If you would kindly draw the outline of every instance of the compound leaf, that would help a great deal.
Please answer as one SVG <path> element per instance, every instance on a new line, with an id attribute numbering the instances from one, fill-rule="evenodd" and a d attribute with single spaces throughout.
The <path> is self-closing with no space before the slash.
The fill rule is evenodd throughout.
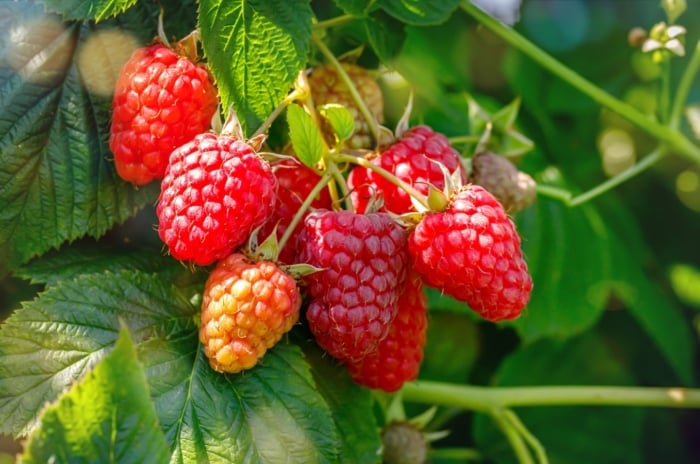
<path id="1" fill-rule="evenodd" d="M 321 159 L 324 153 L 327 149 L 320 130 L 314 121 L 312 117 L 296 104 L 292 104 L 287 109 L 287 119 L 289 127 L 289 133 L 293 148 L 299 159 L 307 166 L 314 167 Z"/>
<path id="2" fill-rule="evenodd" d="M 304 351 L 308 360 L 312 367 L 312 373 L 319 391 L 323 396 L 331 409 L 333 420 L 339 433 L 340 445 L 338 462 L 350 464 L 359 463 L 370 463 L 378 460 L 381 444 L 377 425 L 373 411 L 373 397 L 370 390 L 359 386 L 351 379 L 346 368 L 326 355 L 316 346 L 306 346 Z"/>
<path id="3" fill-rule="evenodd" d="M 168 460 L 169 452 L 164 436 L 158 425 L 156 414 L 150 399 L 145 375 L 127 330 L 122 328 L 113 351 L 97 364 L 94 370 L 74 386 L 55 403 L 43 411 L 39 428 L 31 435 L 21 462 L 26 463 L 45 463 L 54 460 L 76 462 L 143 462 L 164 463 Z"/>
<path id="4" fill-rule="evenodd" d="M 372 7 L 373 1 L 371 0 L 334 0 L 334 3 L 347 14 L 357 17 L 364 17 L 367 13 Z"/>
<path id="5" fill-rule="evenodd" d="M 316 463 L 337 462 L 336 444 L 338 439 L 328 406 L 316 389 L 308 364 L 298 346 L 282 342 L 272 348 L 255 368 L 237 375 L 225 375 L 212 371 L 201 349 L 195 360 L 188 377 L 183 378 L 183 385 L 187 385 L 187 395 L 177 396 L 177 408 L 182 412 L 176 426 L 166 431 L 166 437 L 173 442 L 175 450 L 171 462 L 176 463 L 201 462 L 225 463 L 236 462 L 295 462 Z"/>
<path id="6" fill-rule="evenodd" d="M 38 7 L 20 8 L 17 14 L 12 13 L 12 4 L 2 3 L 0 7 L 0 16 L 10 13 L 7 27 L 0 30 L 0 205 L 0 276 L 31 258 L 63 243 L 86 235 L 99 237 L 115 224 L 123 222 L 157 196 L 157 184 L 137 190 L 117 177 L 107 144 L 111 111 L 110 95 L 99 94 L 86 87 L 94 66 L 80 67 L 77 62 L 92 63 L 104 48 L 88 46 L 91 38 L 99 34 L 100 28 L 83 26 L 78 23 L 64 24 Z M 85 56 L 86 50 L 94 51 L 96 56 Z"/>
<path id="7" fill-rule="evenodd" d="M 199 3 L 199 21 L 203 45 L 218 87 L 223 107 L 227 108 L 232 104 L 240 119 L 245 132 L 251 134 L 283 99 L 287 95 L 294 80 L 306 64 L 311 34 L 312 12 L 308 1 L 266 0 L 242 1 L 204 0 Z"/>
<path id="8" fill-rule="evenodd" d="M 125 11 L 132 6 L 137 3 L 137 0 L 93 0 L 89 1 L 81 0 L 43 0 L 39 3 L 43 3 L 49 11 L 61 14 L 65 20 L 73 20 L 77 19 L 84 20 L 88 20 L 93 19 L 97 21 L 116 15 Z"/>
<path id="9" fill-rule="evenodd" d="M 534 284 L 530 302 L 520 318 L 511 323 L 525 341 L 550 336 L 560 338 L 574 335 L 591 327 L 599 318 L 607 303 L 610 292 L 610 277 L 612 264 L 608 232 L 597 211 L 592 205 L 585 205 L 575 208 L 569 208 L 558 202 L 540 197 L 535 203 L 520 213 L 518 217 L 518 230 L 522 238 L 522 247 Z M 581 245 L 581 237 L 585 237 L 585 247 Z"/>
<path id="10" fill-rule="evenodd" d="M 398 54 L 406 39 L 406 34 L 404 24 L 400 21 L 381 10 L 379 10 L 366 18 L 363 23 L 367 38 L 370 45 L 381 61 L 388 63 L 392 61 Z"/>
<path id="11" fill-rule="evenodd" d="M 320 106 L 318 109 L 322 117 L 328 121 L 337 137 L 341 141 L 345 141 L 351 137 L 355 129 L 354 122 L 352 115 L 347 108 L 339 104 L 330 103 Z"/>
<path id="12" fill-rule="evenodd" d="M 399 20 L 408 24 L 422 26 L 439 24 L 446 21 L 459 4 L 459 0 L 380 0 L 378 3 L 385 11 Z"/>
<path id="13" fill-rule="evenodd" d="M 174 384 L 169 379 L 178 372 L 177 363 L 192 366 L 179 352 L 196 349 L 195 309 L 176 288 L 164 282 L 159 275 L 132 271 L 86 274 L 50 287 L 33 301 L 27 303 L 6 320 L 0 330 L 0 433 L 25 435 L 35 427 L 38 414 L 45 403 L 52 402 L 66 389 L 92 369 L 112 347 L 118 336 L 122 322 L 129 328 L 142 358 L 153 364 L 149 378 L 156 403 L 160 397 L 169 393 L 162 387 Z M 175 355 L 173 360 L 166 355 Z"/>

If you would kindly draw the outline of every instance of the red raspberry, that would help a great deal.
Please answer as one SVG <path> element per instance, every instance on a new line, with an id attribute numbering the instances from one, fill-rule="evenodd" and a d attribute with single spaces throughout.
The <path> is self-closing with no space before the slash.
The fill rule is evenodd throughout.
<path id="1" fill-rule="evenodd" d="M 259 236 L 263 239 L 271 234 L 273 229 L 277 225 L 277 239 L 281 238 L 302 204 L 321 178 L 316 172 L 294 159 L 284 159 L 271 165 L 279 186 L 276 206 L 272 216 L 261 229 Z M 279 261 L 283 263 L 290 264 L 294 262 L 296 238 L 301 230 L 298 225 L 284 248 L 280 250 Z M 332 201 L 328 189 L 324 188 L 311 204 L 312 209 L 331 209 Z"/>
<path id="2" fill-rule="evenodd" d="M 415 273 L 410 273 L 406 280 L 403 290 L 398 300 L 398 313 L 390 325 L 388 336 L 380 342 L 375 351 L 360 359 L 346 364 L 353 379 L 359 384 L 389 392 L 398 391 L 406 381 L 414 380 L 417 376 L 423 357 L 423 350 L 426 339 L 427 317 L 426 313 L 427 301 L 420 276 Z"/>
<path id="3" fill-rule="evenodd" d="M 346 143 L 350 148 L 370 148 L 372 140 L 370 134 L 369 124 L 359 110 L 350 92 L 334 66 L 330 65 L 324 65 L 313 68 L 309 76 L 308 81 L 314 105 L 320 105 L 334 103 L 342 105 L 348 109 L 352 115 L 355 123 L 355 131 L 353 135 Z M 372 75 L 365 69 L 354 64 L 342 63 L 341 65 L 348 75 L 356 88 L 358 93 L 377 122 L 382 124 L 384 108 L 383 96 L 380 87 Z"/>
<path id="4" fill-rule="evenodd" d="M 200 265 L 207 265 L 228 255 L 247 240 L 252 231 L 266 221 L 273 211 L 277 187 L 276 181 L 268 164 L 259 157 L 249 145 L 237 139 L 208 133 L 197 135 L 192 141 L 174 150 L 161 185 L 161 192 L 157 210 L 160 237 L 169 248 L 170 254 L 178 260 L 190 261 Z"/>
<path id="5" fill-rule="evenodd" d="M 295 280 L 270 261 L 251 263 L 241 254 L 233 254 L 218 262 L 209 276 L 204 288 L 199 337 L 212 368 L 220 372 L 236 373 L 253 367 L 261 357 L 287 333 L 298 320 L 301 299 Z"/>
<path id="6" fill-rule="evenodd" d="M 445 211 L 427 213 L 416 226 L 409 237 L 409 249 L 414 267 L 423 278 L 425 283 L 459 300 L 464 301 L 487 320 L 495 321 L 517 318 L 529 300 L 532 284 L 520 247 L 520 240 L 514 225 L 494 196 L 480 186 L 470 184 L 454 196 Z"/>
<path id="7" fill-rule="evenodd" d="M 355 360 L 370 353 L 388 333 L 389 325 L 396 315 L 398 298 L 401 291 L 408 259 L 405 232 L 387 213 L 380 213 L 362 215 L 347 211 L 316 210 L 308 215 L 298 239 L 298 262 L 308 263 L 324 270 L 306 276 L 309 286 L 310 303 L 306 316 L 311 330 L 320 346 L 340 360 Z"/>
<path id="8" fill-rule="evenodd" d="M 404 133 L 399 140 L 384 151 L 369 160 L 412 186 L 422 194 L 427 194 L 429 185 L 433 185 L 438 189 L 444 189 L 444 174 L 437 162 L 443 164 L 450 173 L 459 170 L 463 181 L 466 181 L 466 174 L 460 161 L 460 156 L 450 145 L 449 141 L 443 134 L 437 133 L 427 126 L 415 126 Z M 365 212 L 368 203 L 372 197 L 381 194 L 385 210 L 397 214 L 401 214 L 415 210 L 407 193 L 370 169 L 358 166 L 349 173 L 348 186 L 351 190 L 351 200 L 356 211 L 360 213 Z"/>
<path id="9" fill-rule="evenodd" d="M 112 104 L 113 110 L 109 146 L 115 158 L 115 166 L 120 177 L 137 185 L 142 185 L 163 177 L 170 154 L 173 150 L 209 128 L 211 119 L 217 108 L 217 94 L 206 70 L 161 44 L 156 44 L 148 47 L 137 49 L 123 67 L 118 78 Z"/>

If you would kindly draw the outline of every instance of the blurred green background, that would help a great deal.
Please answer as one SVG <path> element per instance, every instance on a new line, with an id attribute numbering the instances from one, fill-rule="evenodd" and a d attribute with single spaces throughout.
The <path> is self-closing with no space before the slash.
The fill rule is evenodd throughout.
<path id="1" fill-rule="evenodd" d="M 421 378 L 478 385 L 600 384 L 698 387 L 698 339 L 700 324 L 700 165 L 671 154 L 647 171 L 584 206 L 569 209 L 558 200 L 540 196 L 536 205 L 515 216 L 536 284 L 529 312 L 515 324 L 498 326 L 481 322 L 454 302 L 431 292 L 431 324 Z M 459 10 L 444 24 L 426 27 L 390 25 L 399 44 L 380 80 L 386 93 L 388 126 L 392 128 L 402 113 L 409 87 L 415 91 L 414 123 L 425 123 L 453 138 L 470 133 L 466 93 L 471 95 L 492 112 L 518 98 L 522 99 L 517 128 L 534 142 L 536 148 L 521 159 L 519 167 L 541 182 L 580 194 L 645 157 L 657 144 L 651 137 L 545 70 Z M 575 71 L 652 118 L 658 117 L 659 66 L 638 48 L 629 46 L 628 33 L 634 26 L 648 29 L 666 18 L 658 0 L 480 0 L 480 4 L 512 24 L 520 33 Z M 553 462 L 684 463 L 700 462 L 700 414 L 690 410 L 561 407 L 522 410 L 522 419 L 543 442 Z M 435 446 L 475 446 L 492 462 L 512 462 L 512 452 L 487 418 L 441 408 L 433 429 L 451 428 L 452 434 Z M 156 221 L 151 207 L 104 237 L 102 243 L 150 242 L 159 247 L 152 226 Z M 0 279 L 0 320 L 41 289 L 11 275 Z M 687 28 L 686 49 L 691 51 L 700 38 L 700 1 L 688 0 L 688 10 L 677 21 Z M 348 51 L 361 42 L 350 24 L 328 34 L 337 52 Z M 671 61 L 671 86 L 673 91 L 688 60 L 688 56 Z M 332 2 L 311 2 L 321 19 L 339 14 Z M 0 437 L 0 449 L 13 454 L 19 449 L 14 441 Z M 369 51 L 360 55 L 360 63 L 376 68 L 378 59 Z M 696 80 L 688 101 L 700 106 L 700 81 Z M 688 137 L 697 141 L 686 121 L 681 128 Z"/>

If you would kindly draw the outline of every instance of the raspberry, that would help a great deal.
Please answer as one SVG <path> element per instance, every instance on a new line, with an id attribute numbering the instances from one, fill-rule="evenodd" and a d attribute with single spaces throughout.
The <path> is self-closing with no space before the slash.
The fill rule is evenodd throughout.
<path id="1" fill-rule="evenodd" d="M 518 170 L 506 157 L 489 152 L 480 152 L 472 160 L 472 172 L 469 178 L 471 182 L 482 186 L 496 197 L 506 210 L 512 213 L 519 211 L 530 205 L 536 199 L 536 185 L 534 180 L 527 174 Z"/>
<path id="2" fill-rule="evenodd" d="M 423 356 L 423 349 L 426 339 L 427 317 L 426 313 L 427 301 L 420 276 L 415 273 L 409 273 L 398 301 L 398 313 L 390 325 L 388 335 L 380 342 L 375 351 L 360 359 L 346 364 L 353 379 L 358 383 L 367 387 L 381 389 L 387 392 L 394 392 L 400 389 L 405 382 L 416 379 Z"/>
<path id="3" fill-rule="evenodd" d="M 346 143 L 350 148 L 369 148 L 372 142 L 370 134 L 369 124 L 359 110 L 348 88 L 341 78 L 336 68 L 331 65 L 323 65 L 314 68 L 309 76 L 308 81 L 314 105 L 320 105 L 334 103 L 342 105 L 348 109 L 352 115 L 355 122 L 355 131 L 353 135 Z M 373 76 L 365 69 L 354 64 L 342 63 L 341 65 L 351 79 L 359 94 L 378 123 L 382 123 L 384 109 L 383 96 L 380 88 Z"/>
<path id="4" fill-rule="evenodd" d="M 496 198 L 482 187 L 473 184 L 464 188 L 452 198 L 445 211 L 427 213 L 416 226 L 409 236 L 409 250 L 415 270 L 421 275 L 425 283 L 467 304 L 487 320 L 495 321 L 517 318 L 529 300 L 532 284 L 520 247 L 520 239 L 513 224 Z"/>
<path id="5" fill-rule="evenodd" d="M 297 262 L 308 263 L 324 270 L 308 275 L 310 302 L 306 316 L 311 330 L 318 344 L 336 358 L 342 360 L 358 359 L 372 352 L 389 331 L 389 325 L 396 315 L 398 298 L 404 281 L 408 257 L 406 246 L 406 233 L 387 213 L 378 213 L 363 215 L 347 211 L 316 210 L 307 216 L 297 241 L 298 249 Z"/>
<path id="6" fill-rule="evenodd" d="M 444 175 L 438 162 L 445 166 L 450 173 L 459 170 L 464 182 L 466 178 L 466 174 L 460 160 L 460 156 L 450 145 L 448 140 L 443 134 L 437 133 L 427 126 L 415 126 L 404 133 L 399 140 L 384 151 L 369 160 L 412 186 L 422 194 L 427 194 L 429 185 L 433 185 L 438 189 L 444 188 Z M 351 190 L 351 200 L 356 211 L 363 213 L 372 197 L 380 193 L 383 198 L 384 210 L 397 214 L 415 211 L 408 194 L 370 169 L 358 166 L 351 171 L 348 178 L 348 186 Z"/>
<path id="7" fill-rule="evenodd" d="M 208 133 L 198 135 L 191 141 L 173 151 L 161 186 L 161 192 L 157 210 L 159 220 L 158 235 L 168 247 L 171 255 L 178 260 L 190 261 L 200 265 L 207 265 L 230 254 L 236 248 L 245 242 L 253 230 L 269 218 L 274 208 L 277 185 L 269 165 L 259 157 L 249 145 L 237 139 Z"/>
<path id="8" fill-rule="evenodd" d="M 428 447 L 425 434 L 411 423 L 403 421 L 394 421 L 385 426 L 381 433 L 381 437 L 383 446 L 382 455 L 382 462 L 385 464 L 422 464 L 427 461 Z"/>
<path id="9" fill-rule="evenodd" d="M 270 261 L 248 262 L 244 255 L 235 253 L 218 262 L 209 276 L 204 288 L 199 337 L 211 366 L 215 371 L 233 373 L 252 368 L 265 353 L 287 333 L 298 320 L 301 298 L 295 280 Z"/>
<path id="10" fill-rule="evenodd" d="M 316 172 L 294 159 L 285 159 L 271 165 L 279 186 L 276 206 L 272 216 L 261 229 L 259 236 L 264 238 L 270 235 L 276 225 L 278 239 L 283 235 L 302 204 L 321 178 Z M 280 252 L 278 260 L 283 263 L 290 264 L 294 262 L 294 245 L 300 229 L 298 225 L 286 245 Z M 330 209 L 332 202 L 329 192 L 325 187 L 310 205 L 314 208 Z"/>
<path id="11" fill-rule="evenodd" d="M 144 185 L 155 179 L 162 179 L 171 153 L 175 148 L 191 140 L 198 134 L 207 130 L 217 107 L 217 94 L 206 70 L 161 44 L 135 50 L 123 67 L 118 78 L 112 104 L 113 112 L 109 146 L 114 155 L 117 172 L 121 178 L 136 185 Z"/>

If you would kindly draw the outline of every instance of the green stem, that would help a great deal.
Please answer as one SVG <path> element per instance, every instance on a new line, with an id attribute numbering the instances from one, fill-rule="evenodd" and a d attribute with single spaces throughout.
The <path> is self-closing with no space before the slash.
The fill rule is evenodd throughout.
<path id="1" fill-rule="evenodd" d="M 670 75 L 671 71 L 670 60 L 668 59 L 661 64 L 662 69 L 661 70 L 660 87 L 658 95 L 658 105 L 659 103 L 658 114 L 659 119 L 663 124 L 667 124 L 670 116 Z"/>
<path id="2" fill-rule="evenodd" d="M 356 18 L 348 14 L 343 15 L 321 21 L 318 22 L 312 25 L 312 30 L 324 30 L 333 27 L 339 26 L 355 20 Z"/>
<path id="3" fill-rule="evenodd" d="M 466 409 L 488 413 L 496 408 L 515 407 L 574 405 L 596 405 L 686 408 L 700 408 L 700 389 L 688 389 L 676 387 L 628 387 L 606 386 L 548 386 L 526 387 L 485 387 L 426 381 L 418 381 L 405 384 L 402 390 L 405 401 L 459 407 Z"/>
<path id="4" fill-rule="evenodd" d="M 541 464 L 549 464 L 549 462 L 545 449 L 539 440 L 530 432 L 517 415 L 512 410 L 508 409 L 504 411 L 504 415 L 523 438 L 534 452 L 538 462 Z"/>
<path id="5" fill-rule="evenodd" d="M 437 448 L 429 450 L 429 457 L 433 460 L 451 460 L 463 462 L 464 461 L 481 461 L 484 459 L 483 455 L 474 449 L 468 448 Z"/>
<path id="6" fill-rule="evenodd" d="M 292 234 L 300 222 L 306 212 L 310 207 L 315 198 L 318 196 L 322 189 L 326 187 L 332 176 L 331 172 L 326 171 L 304 201 L 288 226 L 278 243 L 278 249 L 282 250 L 287 243 Z"/>
<path id="7" fill-rule="evenodd" d="M 537 189 L 537 193 L 563 201 L 568 207 L 574 207 L 587 202 L 598 196 L 603 194 L 639 174 L 652 166 L 667 153 L 660 148 L 657 149 L 632 166 L 623 171 L 593 188 L 583 193 L 573 197 L 571 193 L 563 189 L 556 187 L 538 184 Z"/>
<path id="8" fill-rule="evenodd" d="M 427 208 L 429 207 L 427 201 L 426 196 L 417 191 L 414 187 L 410 185 L 398 178 L 392 173 L 369 161 L 364 158 L 343 154 L 338 154 L 333 158 L 338 162 L 346 162 L 356 164 L 376 172 L 385 179 L 404 191 Z"/>
<path id="9" fill-rule="evenodd" d="M 520 464 L 535 464 L 535 463 L 523 437 L 513 425 L 506 414 L 507 410 L 499 409 L 494 409 L 490 413 L 493 420 L 506 437 L 508 440 Z"/>
<path id="10" fill-rule="evenodd" d="M 451 137 L 448 139 L 450 143 L 450 144 L 454 145 L 455 144 L 462 144 L 477 143 L 481 140 L 479 136 L 464 135 L 466 136 L 457 136 Z"/>
<path id="11" fill-rule="evenodd" d="M 313 34 L 312 40 L 327 60 L 334 66 L 342 80 L 348 89 L 359 111 L 367 122 L 372 139 L 377 143 L 379 140 L 379 131 L 378 124 L 375 118 L 360 95 L 350 77 L 337 59 L 320 38 Z"/>
<path id="12" fill-rule="evenodd" d="M 686 102 L 692 86 L 700 69 L 700 40 L 696 45 L 691 58 L 685 69 L 677 88 L 669 119 L 669 128 L 678 129 Z"/>
<path id="13" fill-rule="evenodd" d="M 278 116 L 286 109 L 288 105 L 294 101 L 294 96 L 291 94 L 281 102 L 258 128 L 255 132 L 251 137 L 252 138 L 262 134 L 269 129 L 269 128 Z"/>
<path id="14" fill-rule="evenodd" d="M 328 163 L 328 168 L 336 182 L 341 191 L 343 199 L 345 203 L 345 208 L 352 212 L 353 208 L 347 184 L 340 171 L 335 163 Z"/>
<path id="15" fill-rule="evenodd" d="M 461 5 L 462 9 L 491 31 L 551 72 L 600 104 L 625 118 L 649 134 L 673 147 L 680 154 L 700 164 L 700 148 L 674 129 L 665 126 L 650 119 L 630 105 L 614 97 L 558 61 L 511 28 L 506 26 L 483 11 L 467 0 L 462 0 Z"/>

